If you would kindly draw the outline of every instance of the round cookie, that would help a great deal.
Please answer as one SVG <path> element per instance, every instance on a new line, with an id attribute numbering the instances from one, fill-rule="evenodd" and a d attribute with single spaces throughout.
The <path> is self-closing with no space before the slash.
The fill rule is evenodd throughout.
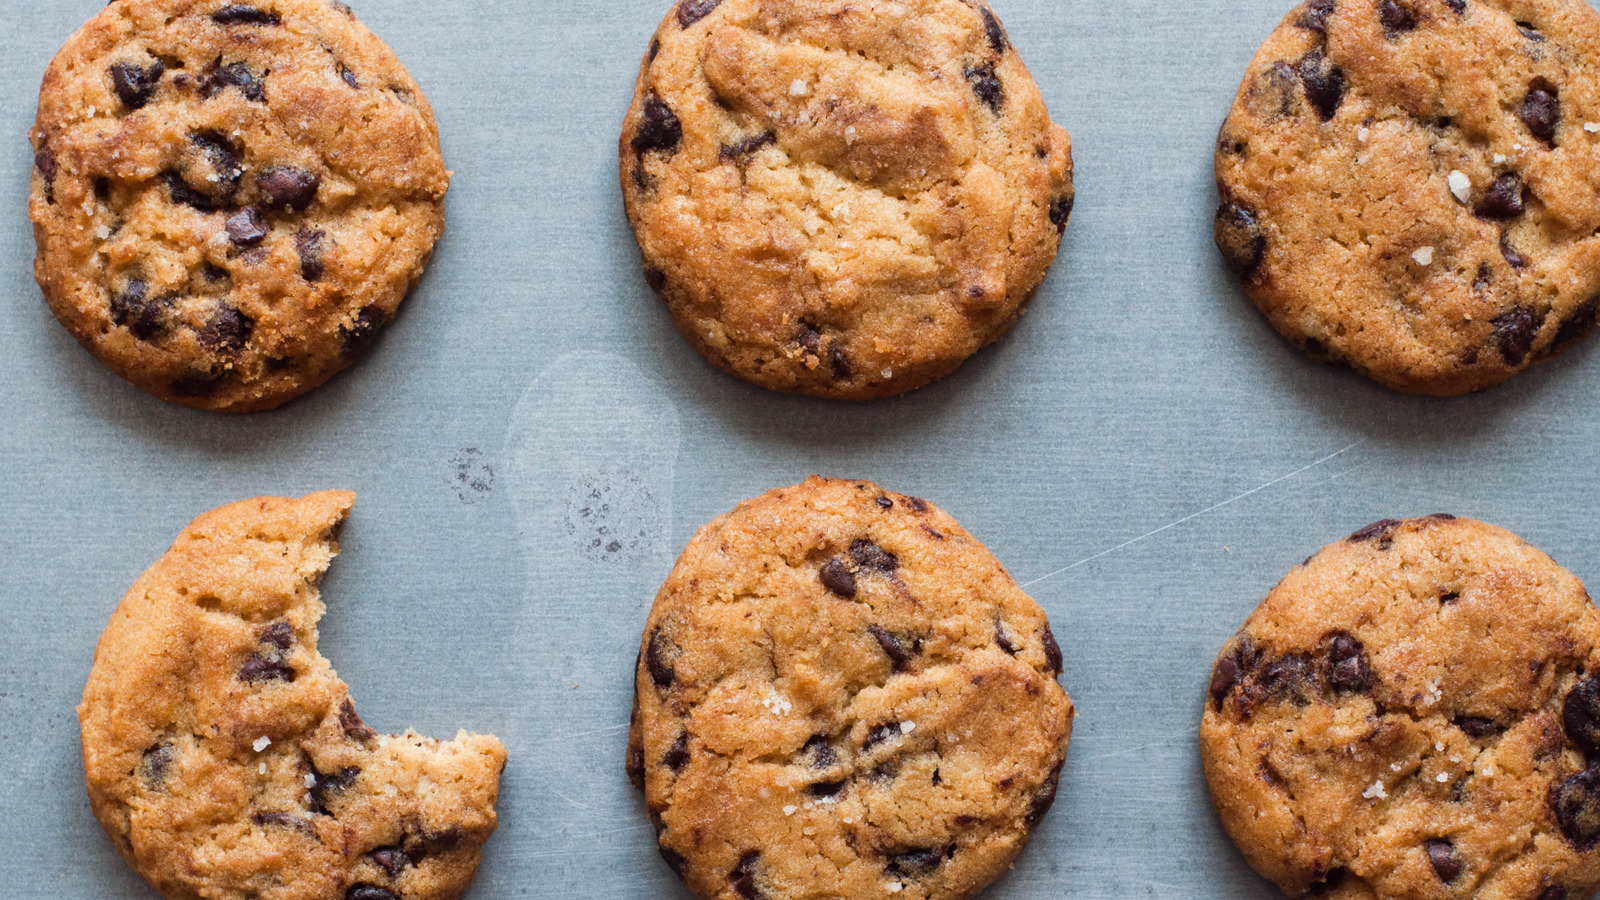
<path id="1" fill-rule="evenodd" d="M 1600 16 L 1584 0 L 1312 0 L 1291 12 L 1254 57 L 1218 141 L 1215 159 L 1221 205 L 1215 218 L 1215 241 L 1251 298 L 1278 331 L 1314 358 L 1341 363 L 1398 391 L 1451 396 L 1487 388 L 1559 353 L 1593 330 L 1600 304 Z"/>
<path id="2" fill-rule="evenodd" d="M 708 360 L 742 378 L 775 390 L 854 400 L 899 395 L 948 374 L 1015 324 L 1054 257 L 1074 199 L 1069 136 L 1050 122 L 1042 96 L 985 0 L 912 0 L 891 4 L 862 4 L 845 0 L 683 0 L 664 18 L 644 61 L 620 144 L 622 189 L 650 283 L 659 292 L 680 331 Z"/>
<path id="3" fill-rule="evenodd" d="M 947 515 L 922 500 L 884 491 L 869 483 L 814 478 L 746 502 L 699 530 L 656 597 L 641 643 L 627 767 L 657 828 L 661 854 L 695 895 L 706 900 L 779 900 L 816 897 L 952 899 L 970 897 L 1010 866 L 1053 801 L 1075 713 L 1058 682 L 1062 655 L 1042 610 L 1020 590 L 994 557 Z"/>
<path id="4" fill-rule="evenodd" d="M 348 492 L 324 492 L 296 500 L 258 497 L 199 516 L 129 591 L 100 638 L 79 713 L 87 786 L 93 811 L 125 860 L 160 892 L 173 900 L 444 900 L 461 896 L 476 871 L 482 846 L 496 828 L 495 804 L 506 752 L 494 737 L 460 733 L 448 743 L 415 735 L 380 736 L 359 719 L 344 685 L 316 648 L 317 623 L 325 610 L 316 586 L 337 551 L 333 536 L 355 498 Z"/>
<path id="5" fill-rule="evenodd" d="M 1473 897 L 1482 900 L 1584 900 L 1600 883 L 1600 756 L 1600 618 L 1580 581 L 1541 552 L 1506 531 L 1479 522 L 1443 516 L 1375 523 L 1310 558 L 1277 585 L 1224 649 L 1213 670 L 1200 733 L 1202 764 L 1220 820 L 1252 866 L 1288 894 L 1355 900 Z"/>
<path id="6" fill-rule="evenodd" d="M 34 273 L 54 314 L 84 347 L 121 376 L 164 400 L 216 411 L 245 412 L 273 408 L 319 385 L 363 355 L 420 275 L 443 228 L 443 203 L 448 181 L 429 104 L 392 52 L 336 0 L 114 0 L 69 40 L 46 70 L 31 138 L 36 154 L 29 208 L 38 248 Z"/>

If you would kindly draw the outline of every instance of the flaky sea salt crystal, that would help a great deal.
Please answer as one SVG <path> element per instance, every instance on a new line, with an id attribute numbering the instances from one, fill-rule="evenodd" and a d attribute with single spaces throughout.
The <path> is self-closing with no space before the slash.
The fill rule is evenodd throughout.
<path id="1" fill-rule="evenodd" d="M 1434 253 L 1434 247 L 1423 247 L 1415 251 L 1412 255 L 1413 259 L 1420 265 L 1427 266 L 1432 264 Z"/>
<path id="2" fill-rule="evenodd" d="M 1460 203 L 1466 203 L 1470 197 L 1471 182 L 1466 174 L 1457 170 L 1453 170 L 1449 174 L 1447 179 L 1451 193 Z"/>
<path id="3" fill-rule="evenodd" d="M 789 88 L 789 95 L 797 97 L 804 96 L 809 91 L 805 80 L 795 79 L 791 84 Z"/>
<path id="4" fill-rule="evenodd" d="M 273 743 L 270 738 L 266 736 L 260 736 L 253 743 L 253 747 L 256 752 L 261 752 Z"/>
<path id="5" fill-rule="evenodd" d="M 787 805 L 782 808 L 783 811 L 786 816 L 791 816 L 798 810 L 798 806 L 792 805 Z"/>
<path id="6" fill-rule="evenodd" d="M 1383 799 L 1388 796 L 1385 788 L 1381 780 L 1375 782 L 1362 793 L 1363 799 Z"/>
<path id="7" fill-rule="evenodd" d="M 908 734 L 915 730 L 916 724 L 910 721 L 901 722 L 900 729 L 903 734 Z"/>
<path id="8" fill-rule="evenodd" d="M 1358 129 L 1357 134 L 1358 141 L 1366 143 L 1370 135 L 1370 128 L 1363 126 Z"/>

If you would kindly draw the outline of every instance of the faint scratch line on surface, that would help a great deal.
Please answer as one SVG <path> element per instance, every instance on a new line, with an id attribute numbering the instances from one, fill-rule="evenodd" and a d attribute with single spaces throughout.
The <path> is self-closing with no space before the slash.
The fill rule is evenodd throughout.
<path id="1" fill-rule="evenodd" d="M 552 793 L 581 810 L 591 810 L 590 806 L 577 801 L 561 792 L 552 788 Z"/>
<path id="2" fill-rule="evenodd" d="M 1096 554 L 1020 585 L 1024 589 L 1067 572 L 1160 534 L 1166 531 L 1256 494 L 1324 464 L 1364 444 L 1366 439 L 1361 439 L 1294 471 L 1202 510 L 1191 514 Z"/>

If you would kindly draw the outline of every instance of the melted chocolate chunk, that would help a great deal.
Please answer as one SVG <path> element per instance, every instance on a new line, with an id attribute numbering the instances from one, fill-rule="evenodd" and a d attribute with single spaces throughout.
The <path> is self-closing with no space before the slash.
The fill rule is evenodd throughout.
<path id="1" fill-rule="evenodd" d="M 851 556 L 859 568 L 873 570 L 886 574 L 896 573 L 899 564 L 898 557 L 869 539 L 858 539 L 853 542 L 850 550 Z"/>
<path id="2" fill-rule="evenodd" d="M 215 393 L 221 386 L 226 378 L 222 375 L 208 371 L 189 372 L 173 380 L 170 384 L 170 389 L 175 395 L 183 397 L 204 397 Z"/>
<path id="3" fill-rule="evenodd" d="M 1562 322 L 1556 333 L 1549 352 L 1553 353 L 1593 331 L 1600 316 L 1600 296 L 1587 301 Z"/>
<path id="4" fill-rule="evenodd" d="M 249 656 L 240 667 L 238 678 L 241 682 L 254 683 L 273 681 L 294 682 L 296 675 L 295 670 L 284 659 L 271 657 L 258 653 Z"/>
<path id="5" fill-rule="evenodd" d="M 1345 90 L 1345 77 L 1343 71 L 1330 62 L 1321 50 L 1312 50 L 1301 59 L 1297 67 L 1307 98 L 1318 111 L 1324 121 L 1331 120 L 1342 102 Z"/>
<path id="6" fill-rule="evenodd" d="M 1600 678 L 1590 677 L 1577 682 L 1568 693 L 1563 702 L 1562 721 L 1567 738 L 1591 755 L 1600 753 Z"/>
<path id="7" fill-rule="evenodd" d="M 722 0 L 684 0 L 678 7 L 676 15 L 681 28 L 685 30 L 707 16 L 717 8 Z"/>
<path id="8" fill-rule="evenodd" d="M 353 323 L 341 328 L 344 354 L 350 357 L 360 357 L 370 350 L 385 323 L 382 310 L 375 305 L 368 305 L 359 311 Z"/>
<path id="9" fill-rule="evenodd" d="M 1560 886 L 1552 886 L 1543 891 L 1536 900 L 1568 900 L 1569 893 L 1567 888 Z"/>
<path id="10" fill-rule="evenodd" d="M 1030 828 L 1037 826 L 1052 806 L 1056 797 L 1063 763 L 1057 763 L 1030 803 L 1029 809 L 1025 817 L 1025 824 Z"/>
<path id="11" fill-rule="evenodd" d="M 1060 647 L 1048 624 L 1043 627 L 1042 641 L 1047 663 L 1052 673 L 1058 676 L 1063 670 L 1063 659 Z"/>
<path id="12" fill-rule="evenodd" d="M 1586 850 L 1593 847 L 1600 836 L 1600 768 L 1590 768 L 1552 786 L 1549 800 L 1554 816 L 1564 835 L 1575 845 Z"/>
<path id="13" fill-rule="evenodd" d="M 1502 232 L 1499 242 L 1499 246 L 1503 256 L 1509 265 L 1519 270 L 1527 266 L 1528 260 L 1510 244 L 1510 233 Z"/>
<path id="14" fill-rule="evenodd" d="M 271 207 L 288 211 L 301 211 L 309 207 L 314 200 L 320 184 L 320 175 L 290 167 L 272 167 L 256 175 L 256 185 L 269 199 Z"/>
<path id="15" fill-rule="evenodd" d="M 849 360 L 841 346 L 836 342 L 829 346 L 829 358 L 830 372 L 835 380 L 849 380 L 853 375 L 853 369 Z"/>
<path id="16" fill-rule="evenodd" d="M 297 233 L 295 239 L 295 249 L 301 261 L 301 277 L 310 283 L 319 280 L 325 272 L 322 256 L 325 232 L 303 227 Z"/>
<path id="17" fill-rule="evenodd" d="M 110 66 L 109 71 L 114 90 L 125 107 L 130 111 L 139 109 L 146 105 L 152 97 L 165 71 L 165 65 L 158 59 L 147 68 L 129 63 L 117 63 Z"/>
<path id="18" fill-rule="evenodd" d="M 675 774 L 680 772 L 689 760 L 688 742 L 689 738 L 687 731 L 682 731 L 672 745 L 663 756 L 661 762 Z"/>
<path id="19" fill-rule="evenodd" d="M 671 155 L 676 152 L 681 142 L 683 133 L 681 123 L 668 105 L 655 95 L 651 95 L 644 103 L 639 128 L 632 142 L 633 149 L 640 154 L 658 151 Z"/>
<path id="20" fill-rule="evenodd" d="M 1224 202 L 1219 207 L 1214 220 L 1214 240 L 1229 267 L 1239 279 L 1247 280 L 1257 271 L 1263 260 L 1266 247 L 1265 232 L 1254 209 L 1232 202 Z"/>
<path id="21" fill-rule="evenodd" d="M 256 209 L 248 207 L 227 218 L 225 228 L 231 242 L 236 246 L 249 247 L 259 244 L 270 234 L 270 230 L 263 216 Z"/>
<path id="22" fill-rule="evenodd" d="M 1493 328 L 1493 339 L 1502 357 L 1511 365 L 1520 365 L 1527 357 L 1542 325 L 1542 319 L 1525 307 L 1518 307 L 1491 320 Z"/>
<path id="23" fill-rule="evenodd" d="M 131 278 L 122 291 L 112 296 L 109 302 L 109 313 L 114 324 L 127 327 L 134 336 L 143 341 L 150 341 L 164 334 L 168 329 L 167 314 L 171 306 L 171 299 L 164 297 L 150 298 L 147 282 L 138 278 Z"/>
<path id="24" fill-rule="evenodd" d="M 1003 622 L 997 619 L 995 625 L 995 642 L 1007 655 L 1015 656 L 1021 648 L 1013 639 Z"/>
<path id="25" fill-rule="evenodd" d="M 1542 33 L 1530 22 L 1522 21 L 1517 21 L 1516 26 L 1526 39 L 1536 42 L 1543 42 L 1546 40 Z"/>
<path id="26" fill-rule="evenodd" d="M 1330 634 L 1322 640 L 1327 659 L 1327 681 L 1337 692 L 1366 692 L 1374 686 L 1375 679 L 1362 643 L 1348 632 L 1341 631 Z"/>
<path id="27" fill-rule="evenodd" d="M 979 12 L 984 22 L 986 35 L 990 46 L 997 55 L 1002 55 L 1007 51 L 1008 41 L 1003 28 L 991 10 L 986 6 L 981 6 Z"/>
<path id="28" fill-rule="evenodd" d="M 1382 0 L 1379 7 L 1380 23 L 1390 37 L 1416 29 L 1418 18 L 1416 12 L 1407 6 L 1394 0 Z"/>
<path id="29" fill-rule="evenodd" d="M 886 722 L 872 728 L 865 737 L 861 748 L 864 752 L 892 738 L 897 737 L 904 733 L 899 722 Z"/>
<path id="30" fill-rule="evenodd" d="M 1462 875 L 1462 862 L 1456 849 L 1450 841 L 1441 839 L 1430 839 L 1424 842 L 1424 849 L 1431 865 L 1438 878 L 1446 884 L 1453 883 Z"/>
<path id="31" fill-rule="evenodd" d="M 1257 676 L 1256 685 L 1264 698 L 1275 701 L 1292 703 L 1297 706 L 1307 706 L 1316 691 L 1315 669 L 1308 654 L 1296 652 L 1272 661 L 1262 666 Z"/>
<path id="32" fill-rule="evenodd" d="M 386 888 L 368 883 L 362 883 L 351 886 L 345 893 L 345 900 L 400 900 L 399 895 Z"/>
<path id="33" fill-rule="evenodd" d="M 821 782 L 813 784 L 808 787 L 808 793 L 815 798 L 824 799 L 832 799 L 840 796 L 846 789 L 849 781 L 841 780 L 829 782 Z"/>
<path id="34" fill-rule="evenodd" d="M 1386 551 L 1392 547 L 1394 540 L 1394 531 L 1402 524 L 1399 520 L 1385 519 L 1371 524 L 1359 530 L 1348 537 L 1347 541 L 1351 543 L 1361 543 L 1369 541 L 1375 541 L 1377 549 Z"/>
<path id="35" fill-rule="evenodd" d="M 315 828 L 309 820 L 283 811 L 256 811 L 251 818 L 253 823 L 264 827 L 283 828 L 299 831 L 309 835 L 315 836 Z"/>
<path id="36" fill-rule="evenodd" d="M 338 72 L 341 78 L 351 89 L 358 90 L 360 89 L 359 79 L 353 70 L 341 63 L 338 67 Z"/>
<path id="37" fill-rule="evenodd" d="M 230 142 L 219 134 L 207 132 L 191 135 L 189 149 L 185 154 L 184 171 L 167 171 L 164 175 L 172 202 L 188 205 L 203 212 L 214 212 L 232 203 L 244 171 Z"/>
<path id="38" fill-rule="evenodd" d="M 687 861 L 682 855 L 658 843 L 658 851 L 660 855 L 680 880 L 684 879 Z"/>
<path id="39" fill-rule="evenodd" d="M 665 689 L 673 684 L 675 677 L 675 670 L 671 661 L 679 652 L 677 647 L 658 628 L 652 635 L 647 645 L 645 656 L 646 665 L 653 684 L 659 689 Z"/>
<path id="40" fill-rule="evenodd" d="M 352 786 L 360 773 L 360 768 L 351 766 L 329 773 L 321 773 L 312 768 L 313 783 L 310 789 L 310 807 L 313 812 L 320 815 L 331 815 L 326 804 L 336 795 Z"/>
<path id="41" fill-rule="evenodd" d="M 1495 736 L 1503 732 L 1504 728 L 1492 719 L 1482 717 L 1462 716 L 1454 719 L 1453 723 L 1468 736 L 1477 739 L 1482 739 Z"/>
<path id="42" fill-rule="evenodd" d="M 1075 201 L 1075 193 L 1070 193 L 1053 199 L 1048 212 L 1050 220 L 1057 228 L 1063 234 L 1069 222 Z"/>
<path id="43" fill-rule="evenodd" d="M 347 698 L 341 702 L 339 717 L 340 725 L 345 734 L 354 740 L 363 742 L 376 737 L 376 731 L 363 723 L 356 711 L 351 700 Z"/>
<path id="44" fill-rule="evenodd" d="M 246 99 L 255 102 L 265 102 L 264 75 L 258 76 L 251 72 L 244 62 L 234 62 L 223 65 L 214 64 L 211 72 L 203 79 L 200 89 L 202 97 L 209 99 L 228 87 L 237 88 Z"/>
<path id="45" fill-rule="evenodd" d="M 177 751 L 171 743 L 162 743 L 146 749 L 142 755 L 139 770 L 140 777 L 149 788 L 158 789 L 163 785 L 172 765 L 176 761 Z"/>
<path id="46" fill-rule="evenodd" d="M 977 96 L 997 115 L 1001 112 L 1004 102 L 1004 87 L 996 72 L 994 63 L 989 62 L 978 66 L 968 67 L 964 70 L 964 76 Z"/>
<path id="47" fill-rule="evenodd" d="M 857 587 L 854 575 L 846 564 L 840 558 L 831 558 L 819 569 L 819 579 L 825 588 L 836 595 L 845 598 L 854 598 L 857 593 Z"/>
<path id="48" fill-rule="evenodd" d="M 228 303 L 222 301 L 216 307 L 204 326 L 199 330 L 197 337 L 202 345 L 213 350 L 229 353 L 236 352 L 244 347 L 248 341 L 253 327 L 253 320 Z"/>
<path id="49" fill-rule="evenodd" d="M 1464 13 L 1467 7 L 1467 0 L 1444 0 L 1445 4 L 1453 11 L 1459 14 Z"/>
<path id="50" fill-rule="evenodd" d="M 274 13 L 244 4 L 229 4 L 220 9 L 212 15 L 213 21 L 219 24 L 228 25 L 238 24 L 243 25 L 277 26 L 281 24 L 280 18 Z"/>
<path id="51" fill-rule="evenodd" d="M 1541 78 L 1531 82 L 1528 92 L 1518 110 L 1518 116 L 1531 133 L 1547 143 L 1553 143 L 1561 117 L 1558 89 L 1551 83 Z"/>
<path id="52" fill-rule="evenodd" d="M 731 145 L 725 145 L 721 148 L 719 156 L 722 161 L 729 162 L 748 161 L 748 158 L 766 146 L 775 143 L 776 139 L 773 132 L 768 131 L 747 138 Z"/>
<path id="53" fill-rule="evenodd" d="M 1476 207 L 1475 212 L 1478 216 L 1489 219 L 1506 220 L 1521 215 L 1525 210 L 1523 197 L 1524 193 L 1524 185 L 1522 179 L 1516 173 L 1506 173 L 1496 179 Z"/>
<path id="54" fill-rule="evenodd" d="M 58 172 L 58 165 L 54 153 L 47 148 L 42 148 L 35 153 L 34 162 L 35 168 L 39 171 L 45 187 L 45 195 L 48 203 L 54 204 L 53 183 Z"/>
<path id="55" fill-rule="evenodd" d="M 375 849 L 369 854 L 369 858 L 391 878 L 396 878 L 407 868 L 414 864 L 408 854 L 399 845 Z"/>
<path id="56" fill-rule="evenodd" d="M 826 769 L 839 763 L 838 755 L 827 738 L 821 735 L 816 735 L 809 739 L 802 749 L 802 755 L 808 759 L 808 765 L 814 769 Z"/>
<path id="57" fill-rule="evenodd" d="M 746 900 L 761 900 L 762 894 L 756 883 L 756 876 L 761 854 L 753 849 L 744 853 L 735 867 L 729 872 L 728 879 L 734 892 Z"/>
<path id="58" fill-rule="evenodd" d="M 1296 22 L 1296 26 L 1309 30 L 1326 34 L 1326 20 L 1335 9 L 1335 0 L 1312 0 L 1307 5 L 1305 10 Z"/>
<path id="59" fill-rule="evenodd" d="M 888 854 L 886 868 L 890 875 L 902 880 L 911 880 L 921 878 L 931 874 L 945 861 L 948 853 L 953 852 L 953 848 L 916 848 Z"/>
<path id="60" fill-rule="evenodd" d="M 891 661 L 895 671 L 900 672 L 906 671 L 920 646 L 920 640 L 908 641 L 876 625 L 869 626 L 868 631 Z"/>

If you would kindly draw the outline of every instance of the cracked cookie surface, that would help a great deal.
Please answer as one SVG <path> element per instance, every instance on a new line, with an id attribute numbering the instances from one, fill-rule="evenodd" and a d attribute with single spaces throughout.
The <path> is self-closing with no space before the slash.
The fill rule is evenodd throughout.
<path id="1" fill-rule="evenodd" d="M 1042 97 L 996 16 L 982 0 L 683 0 L 667 16 L 651 43 L 624 126 L 620 149 L 622 189 L 649 278 L 684 336 L 715 365 L 771 389 L 847 400 L 899 395 L 948 374 L 1015 324 L 1053 259 L 1074 203 L 1070 138 L 1050 121 Z"/>
<path id="2" fill-rule="evenodd" d="M 1600 641 L 1600 619 L 1581 582 L 1538 550 L 1506 531 L 1473 520 L 1438 517 L 1376 523 L 1314 555 L 1276 586 L 1222 652 L 1213 670 L 1199 737 L 1203 766 L 1220 820 L 1252 866 L 1291 896 L 1315 895 L 1342 900 L 1476 898 L 1480 900 L 1584 900 L 1600 883 Z"/>
<path id="3" fill-rule="evenodd" d="M 1221 204 L 1214 225 L 1216 242 L 1248 294 L 1277 330 L 1314 358 L 1344 364 L 1398 391 L 1449 396 L 1488 388 L 1563 351 L 1594 330 L 1600 305 L 1600 16 L 1584 0 L 1311 0 L 1292 11 L 1254 57 L 1219 137 L 1215 160 Z"/>
<path id="4" fill-rule="evenodd" d="M 420 275 L 443 228 L 443 199 L 449 184 L 429 103 L 393 54 L 337 0 L 115 0 L 71 37 L 45 72 L 32 139 L 36 157 L 29 205 L 38 249 L 34 271 L 52 311 L 82 345 L 119 375 L 164 400 L 204 409 L 245 413 L 275 407 L 319 385 L 364 354 Z"/>
<path id="5" fill-rule="evenodd" d="M 883 491 L 870 483 L 816 479 L 751 500 L 704 527 L 690 543 L 658 595 L 642 637 L 628 765 L 657 828 L 661 855 L 698 897 L 721 900 L 829 897 L 964 898 L 976 893 L 1011 864 L 1054 799 L 1074 716 L 1073 704 L 1057 682 L 1062 655 L 1042 610 L 1019 588 L 992 555 L 948 516 L 923 500 Z"/>
<path id="6" fill-rule="evenodd" d="M 316 586 L 337 551 L 333 536 L 355 499 L 348 492 L 324 492 L 297 500 L 258 497 L 198 517 L 126 594 L 100 639 L 79 713 L 87 785 L 93 811 L 125 860 L 167 898 L 220 900 L 450 900 L 464 892 L 478 865 L 481 848 L 496 827 L 495 804 L 506 752 L 493 736 L 460 734 L 449 743 L 415 735 L 382 736 L 362 723 L 336 673 L 316 649 L 317 623 L 325 610 Z"/>

